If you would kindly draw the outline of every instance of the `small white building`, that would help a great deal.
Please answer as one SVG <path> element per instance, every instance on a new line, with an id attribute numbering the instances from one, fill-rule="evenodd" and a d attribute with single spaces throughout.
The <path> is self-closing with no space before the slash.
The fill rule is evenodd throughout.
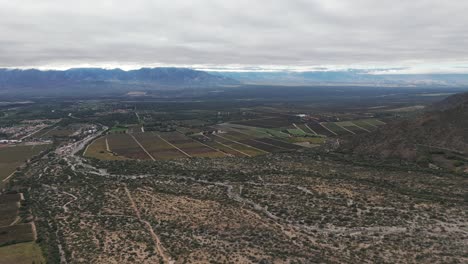
<path id="1" fill-rule="evenodd" d="M 0 140 L 0 143 L 5 144 L 17 143 L 21 143 L 23 141 L 19 140 Z"/>

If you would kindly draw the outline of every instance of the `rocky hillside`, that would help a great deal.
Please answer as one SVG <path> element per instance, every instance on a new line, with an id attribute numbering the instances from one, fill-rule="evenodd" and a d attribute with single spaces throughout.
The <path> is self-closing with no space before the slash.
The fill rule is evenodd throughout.
<path id="1" fill-rule="evenodd" d="M 468 153 L 468 93 L 452 95 L 442 101 L 435 104 L 424 114 L 414 119 L 410 119 L 389 124 L 370 134 L 355 137 L 344 142 L 341 146 L 342 150 L 349 151 L 359 155 L 368 155 L 378 157 L 387 158 L 391 157 L 409 159 L 413 160 L 417 158 L 417 148 L 423 146 L 431 146 L 450 149 L 465 153 Z"/>

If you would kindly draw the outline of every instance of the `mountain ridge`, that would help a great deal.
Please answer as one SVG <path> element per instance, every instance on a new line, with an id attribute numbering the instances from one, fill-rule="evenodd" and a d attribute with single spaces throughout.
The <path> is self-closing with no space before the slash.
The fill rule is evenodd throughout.
<path id="1" fill-rule="evenodd" d="M 240 82 L 231 78 L 227 77 L 213 75 L 203 71 L 194 70 L 186 68 L 164 68 L 143 68 L 136 70 L 125 71 L 121 69 L 83 68 L 74 68 L 62 71 L 58 70 L 51 70 L 43 71 L 36 69 L 0 69 L 0 89 L 15 88 L 19 89 L 24 88 L 33 88 L 50 87 L 72 85 L 83 83 L 100 83 L 113 83 L 115 82 L 125 84 L 136 83 L 165 86 L 209 86 L 238 85 Z"/>
<path id="2" fill-rule="evenodd" d="M 297 85 L 324 84 L 363 84 L 381 86 L 430 86 L 434 85 L 441 86 L 463 86 L 468 85 L 468 74 L 456 73 L 450 74 L 446 73 L 434 74 L 376 74 L 370 70 L 349 69 L 343 70 L 323 71 L 319 70 L 315 71 L 305 71 L 301 72 L 285 71 L 257 72 L 255 71 L 238 72 L 232 71 L 212 71 L 210 73 L 235 79 L 245 83 L 256 84 L 274 84 Z"/>

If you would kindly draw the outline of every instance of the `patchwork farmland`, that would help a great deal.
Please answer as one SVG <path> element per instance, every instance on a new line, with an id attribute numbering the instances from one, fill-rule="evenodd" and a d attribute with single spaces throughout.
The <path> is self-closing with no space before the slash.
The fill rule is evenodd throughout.
<path id="1" fill-rule="evenodd" d="M 277 117 L 226 123 L 198 128 L 180 127 L 175 131 L 170 132 L 154 131 L 140 132 L 144 129 L 122 131 L 116 134 L 114 128 L 110 130 L 109 134 L 97 139 L 85 149 L 84 156 L 104 160 L 136 159 L 141 160 L 165 160 L 191 158 L 252 157 L 277 152 L 297 150 L 306 147 L 314 147 L 323 143 L 329 137 L 371 132 L 384 123 L 376 119 L 365 119 L 353 121 L 331 122 L 292 122 L 294 118 Z"/>
<path id="2" fill-rule="evenodd" d="M 132 134 L 110 134 L 95 140 L 92 144 L 88 146 L 87 151 L 83 154 L 87 157 L 109 160 L 130 158 L 128 159 L 153 160 L 160 160 L 175 159 L 197 157 L 208 157 L 213 158 L 230 156 L 216 148 L 200 142 L 186 136 L 178 132 L 157 133 L 153 132 L 140 132 Z"/>
<path id="3" fill-rule="evenodd" d="M 324 133 L 323 135 L 332 136 L 329 134 L 336 135 L 348 135 L 353 134 L 368 133 L 376 130 L 380 126 L 384 125 L 385 123 L 377 119 L 360 119 L 358 120 L 347 121 L 335 122 L 324 122 L 319 124 L 313 123 L 309 124 L 309 126 L 313 126 L 315 130 L 316 129 Z M 320 127 L 325 128 L 326 132 L 320 129 Z"/>
<path id="4" fill-rule="evenodd" d="M 269 118 L 265 118 L 257 119 L 242 121 L 233 122 L 234 124 L 238 124 L 242 125 L 259 127 L 264 128 L 269 128 L 286 127 L 291 125 L 293 120 L 286 117 L 271 117 Z"/>
<path id="5" fill-rule="evenodd" d="M 3 254 L 0 263 L 45 263 L 45 262 L 38 246 L 34 241 L 35 241 L 37 237 L 35 225 L 29 212 L 28 202 L 24 200 L 24 195 L 21 193 L 0 194 L 0 249 Z"/>

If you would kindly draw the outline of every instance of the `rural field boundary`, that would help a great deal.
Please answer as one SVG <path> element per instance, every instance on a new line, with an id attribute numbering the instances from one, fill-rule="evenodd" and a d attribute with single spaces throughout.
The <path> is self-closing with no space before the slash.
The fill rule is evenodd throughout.
<path id="1" fill-rule="evenodd" d="M 188 157 L 191 158 L 193 157 L 187 153 L 173 144 L 168 141 L 161 136 L 162 135 L 156 134 L 159 138 L 168 144 L 182 153 Z"/>
<path id="2" fill-rule="evenodd" d="M 270 152 L 263 150 L 260 149 L 249 145 L 247 144 L 242 143 L 234 140 L 232 140 L 228 138 L 223 137 L 218 135 L 214 135 L 216 136 L 229 141 L 233 142 L 237 144 L 243 145 L 247 147 L 252 148 L 265 153 L 270 153 Z"/>
<path id="3" fill-rule="evenodd" d="M 219 144 L 230 149 L 240 153 L 246 156 L 251 157 L 252 157 L 252 156 L 248 154 L 234 148 L 222 143 L 218 141 L 214 141 L 214 142 Z"/>
<path id="4" fill-rule="evenodd" d="M 292 150 L 294 149 L 282 147 L 277 145 L 270 144 L 262 141 L 257 140 L 253 138 L 250 138 L 250 140 L 263 144 L 268 145 L 279 148 L 286 150 Z M 270 136 L 268 135 L 270 134 L 264 133 L 269 136 L 267 138 L 271 140 L 277 141 L 283 143 L 292 145 L 291 143 L 274 138 Z M 238 133 L 243 134 L 249 136 L 251 136 L 250 135 L 239 130 L 234 128 L 233 130 Z"/>
<path id="5" fill-rule="evenodd" d="M 218 149 L 215 148 L 203 143 L 203 142 L 198 141 L 193 139 L 189 137 L 186 138 L 190 138 L 193 141 L 209 148 L 217 152 L 221 153 L 226 156 L 227 156 L 226 153 L 223 152 Z M 186 136 L 181 133 L 182 132 L 176 131 L 181 134 L 185 137 Z"/>
<path id="6" fill-rule="evenodd" d="M 214 140 L 212 141 L 223 146 L 234 151 L 246 156 L 250 157 L 252 156 L 248 154 L 234 148 L 225 144 L 224 144 L 221 142 Z M 212 140 L 211 138 L 207 137 L 208 136 L 202 134 L 202 136 L 208 139 L 208 140 Z"/>
<path id="7" fill-rule="evenodd" d="M 375 125 L 364 120 L 361 121 L 375 128 L 377 128 L 379 127 Z"/>
<path id="8" fill-rule="evenodd" d="M 368 130 L 360 126 L 353 122 L 351 123 L 355 124 L 353 125 L 365 131 L 370 133 L 371 131 Z"/>
<path id="9" fill-rule="evenodd" d="M 324 127 L 323 123 L 319 123 L 319 125 L 323 127 L 323 128 L 327 130 L 333 134 L 337 136 L 338 134 L 331 130 L 325 126 Z"/>
<path id="10" fill-rule="evenodd" d="M 335 123 L 336 125 L 345 130 L 348 132 L 349 132 L 355 135 L 356 133 L 352 131 L 337 123 Z"/>
<path id="11" fill-rule="evenodd" d="M 253 138 L 251 138 L 248 140 L 254 141 L 263 145 L 266 145 L 285 150 L 294 150 L 292 149 L 283 147 L 276 145 L 261 141 L 257 140 Z M 276 140 L 273 138 L 268 138 L 271 140 Z M 281 142 L 289 144 L 289 143 L 281 141 L 279 142 Z M 244 133 L 240 132 L 238 133 L 242 133 L 242 134 Z M 277 141 L 279 141 L 278 139 Z"/>
<path id="12" fill-rule="evenodd" d="M 57 129 L 59 127 L 56 126 L 51 129 L 47 131 L 43 134 L 39 137 L 43 137 L 49 133 Z"/>
<path id="13" fill-rule="evenodd" d="M 318 135 L 318 133 L 317 133 L 308 126 L 307 123 L 304 124 L 305 126 L 306 127 L 312 132 L 316 135 Z"/>
<path id="14" fill-rule="evenodd" d="M 83 156 L 85 156 L 88 150 L 89 146 L 93 145 L 99 138 L 95 138 L 97 139 L 94 139 L 91 143 L 87 145 L 82 155 Z M 107 142 L 107 137 L 106 139 L 106 144 Z M 108 143 L 107 146 L 108 148 Z M 110 152 L 109 149 L 108 151 Z"/>
<path id="15" fill-rule="evenodd" d="M 16 172 L 16 170 L 14 171 L 4 179 L 3 178 L 2 182 L 6 182 L 8 180 L 12 177 L 13 177 Z"/>
<path id="16" fill-rule="evenodd" d="M 133 139 L 140 147 L 153 161 L 157 161 L 156 160 L 143 146 L 132 134 L 129 134 Z"/>
<path id="17" fill-rule="evenodd" d="M 107 137 L 105 139 L 106 149 L 108 152 L 112 152 L 111 151 L 108 141 Z"/>
<path id="18" fill-rule="evenodd" d="M 302 132 L 307 134 L 305 131 L 294 123 L 292 123 L 295 128 L 301 131 L 302 131 Z"/>

